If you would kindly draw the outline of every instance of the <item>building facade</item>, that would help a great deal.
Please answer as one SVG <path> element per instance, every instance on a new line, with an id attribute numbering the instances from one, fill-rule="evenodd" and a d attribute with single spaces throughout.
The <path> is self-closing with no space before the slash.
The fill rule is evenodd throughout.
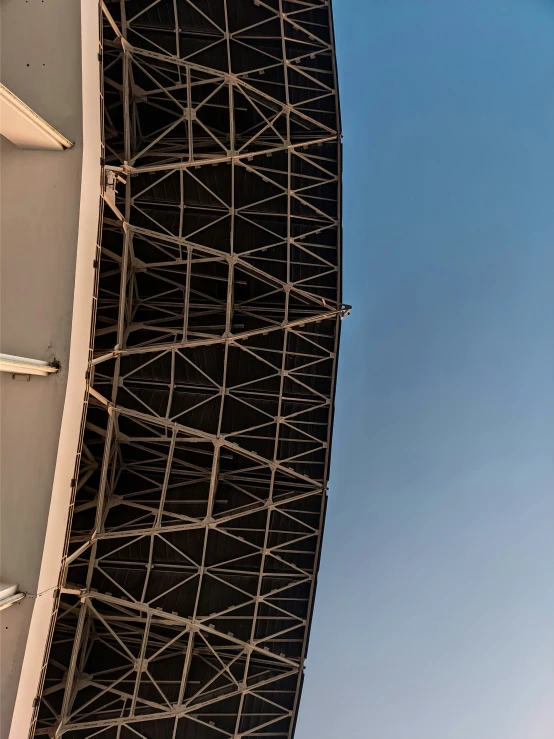
<path id="1" fill-rule="evenodd" d="M 2 0 L 0 11 L 0 347 L 0 396 L 1 414 L 0 467 L 0 737 L 27 737 L 53 610 L 71 498 L 70 484 L 77 454 L 87 369 L 100 193 L 101 155 L 99 48 L 99 16 L 97 4 L 73 0 Z"/>

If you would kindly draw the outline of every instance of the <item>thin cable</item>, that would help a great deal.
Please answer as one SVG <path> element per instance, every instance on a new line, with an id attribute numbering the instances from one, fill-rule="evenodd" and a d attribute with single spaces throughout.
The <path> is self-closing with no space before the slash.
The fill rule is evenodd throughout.
<path id="1" fill-rule="evenodd" d="M 26 591 L 25 592 L 25 596 L 31 598 L 36 598 L 42 596 L 43 594 L 55 589 L 59 586 L 56 585 L 37 593 L 30 593 Z"/>

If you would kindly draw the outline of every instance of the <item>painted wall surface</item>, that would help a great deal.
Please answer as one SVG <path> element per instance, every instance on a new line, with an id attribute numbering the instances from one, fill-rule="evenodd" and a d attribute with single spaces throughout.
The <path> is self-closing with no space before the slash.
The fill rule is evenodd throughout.
<path id="1" fill-rule="evenodd" d="M 97 3 L 83 0 L 85 27 L 82 41 L 81 4 L 72 0 L 2 0 L 0 78 L 13 92 L 76 145 L 62 152 L 22 151 L 5 139 L 0 139 L 0 352 L 61 362 L 60 373 L 49 377 L 0 376 L 1 427 L 0 433 L 0 579 L 18 584 L 21 591 L 46 592 L 39 598 L 30 597 L 0 613 L 0 739 L 7 738 L 16 700 L 22 722 L 9 736 L 25 737 L 39 676 L 61 558 L 84 392 L 94 272 L 93 265 L 98 217 L 100 154 Z"/>

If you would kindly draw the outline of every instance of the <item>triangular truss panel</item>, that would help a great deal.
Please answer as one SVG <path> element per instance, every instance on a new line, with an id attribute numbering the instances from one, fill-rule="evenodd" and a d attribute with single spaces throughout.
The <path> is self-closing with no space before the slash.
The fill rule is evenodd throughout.
<path id="1" fill-rule="evenodd" d="M 293 737 L 309 636 L 325 509 L 340 321 L 349 310 L 341 301 L 341 140 L 331 14 L 329 0 L 105 0 L 101 3 L 104 143 L 101 228 L 87 392 L 64 559 L 31 735 L 77 739 L 232 739 Z"/>

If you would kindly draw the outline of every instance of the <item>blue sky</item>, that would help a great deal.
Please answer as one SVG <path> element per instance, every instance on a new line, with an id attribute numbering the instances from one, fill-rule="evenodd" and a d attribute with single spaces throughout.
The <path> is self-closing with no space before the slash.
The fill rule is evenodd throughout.
<path id="1" fill-rule="evenodd" d="M 344 300 L 355 307 L 343 326 L 329 505 L 319 586 L 296 739 L 553 739 L 554 727 L 554 0 L 334 0 L 344 135 Z"/>

